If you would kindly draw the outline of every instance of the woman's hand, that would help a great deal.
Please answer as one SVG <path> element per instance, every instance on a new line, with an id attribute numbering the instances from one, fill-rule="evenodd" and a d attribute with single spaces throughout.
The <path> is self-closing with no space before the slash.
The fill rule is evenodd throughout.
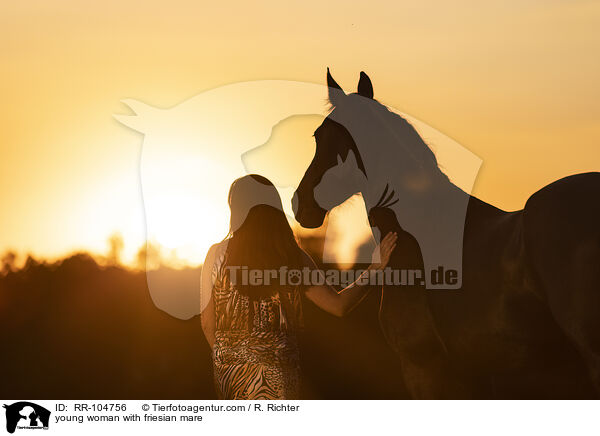
<path id="1" fill-rule="evenodd" d="M 370 289 L 378 287 L 381 291 L 381 286 L 373 283 L 369 283 L 369 271 L 378 270 L 382 270 L 387 266 L 392 252 L 396 246 L 397 234 L 390 232 L 382 240 L 379 247 L 374 250 L 373 258 L 378 250 L 380 254 L 380 261 L 372 263 L 366 271 L 354 282 L 339 292 L 329 284 L 308 286 L 305 292 L 305 296 L 319 307 L 334 315 L 341 317 L 348 313 L 361 302 Z M 305 258 L 306 266 L 313 270 L 319 270 L 312 259 L 305 252 Z"/>
<path id="2" fill-rule="evenodd" d="M 379 246 L 375 248 L 372 258 L 372 263 L 371 268 L 378 270 L 384 270 L 390 260 L 391 254 L 396 246 L 397 236 L 397 232 L 389 232 L 382 240 Z M 378 251 L 380 255 L 380 262 L 375 262 L 375 258 Z"/>

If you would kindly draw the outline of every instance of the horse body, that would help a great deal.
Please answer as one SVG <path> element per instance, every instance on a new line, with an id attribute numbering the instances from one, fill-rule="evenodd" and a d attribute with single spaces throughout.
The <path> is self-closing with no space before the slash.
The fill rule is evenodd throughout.
<path id="1" fill-rule="evenodd" d="M 331 100 L 335 109 L 316 132 L 317 152 L 294 197 L 296 218 L 304 226 L 321 225 L 325 212 L 335 204 L 322 205 L 314 197 L 323 185 L 342 184 L 335 203 L 341 203 L 353 192 L 362 192 L 372 225 L 382 236 L 389 231 L 399 232 L 398 248 L 389 262 L 392 268 L 421 270 L 424 281 L 407 286 L 384 285 L 380 313 L 380 323 L 388 343 L 396 351 L 408 390 L 414 398 L 583 398 L 598 396 L 600 388 L 600 173 L 590 173 L 563 178 L 535 193 L 521 211 L 505 212 L 463 192 L 439 172 L 434 156 L 410 126 L 398 124 L 403 131 L 379 124 L 375 133 L 368 127 L 385 117 L 374 104 L 371 81 L 362 72 L 358 95 L 346 96 L 328 73 Z M 431 271 L 436 264 L 460 268 L 458 285 L 445 290 L 429 290 Z M 389 137 L 401 144 L 381 158 L 384 148 L 369 154 L 366 143 L 383 144 Z M 356 162 L 354 174 L 350 174 L 343 162 L 351 154 Z M 405 161 L 394 160 L 396 167 L 388 165 L 399 146 Z M 344 106 L 341 117 L 336 107 Z"/>
<path id="2" fill-rule="evenodd" d="M 459 290 L 427 291 L 423 284 L 411 286 L 383 286 L 380 322 L 387 341 L 399 356 L 408 389 L 414 398 L 595 398 L 592 382 L 599 368 L 595 359 L 599 352 L 593 348 L 600 332 L 597 322 L 599 288 L 598 271 L 590 268 L 593 262 L 600 266 L 600 255 L 596 241 L 596 255 L 582 261 L 589 266 L 587 276 L 578 278 L 576 268 L 561 272 L 563 288 L 553 287 L 542 275 L 546 270 L 560 271 L 560 263 L 577 253 L 575 247 L 581 244 L 583 250 L 600 237 L 596 226 L 596 234 L 585 233 L 578 244 L 570 242 L 571 247 L 563 246 L 564 229 L 574 218 L 565 215 L 565 221 L 547 225 L 545 206 L 557 207 L 556 201 L 545 205 L 538 200 L 558 188 L 570 193 L 569 199 L 582 195 L 581 185 L 595 186 L 600 197 L 600 173 L 569 177 L 557 182 L 534 195 L 523 211 L 503 212 L 471 196 L 466 216 L 463 252 L 463 285 Z M 373 226 L 378 228 L 382 235 L 390 231 L 399 232 L 399 251 L 391 258 L 390 267 L 397 269 L 424 269 L 418 241 L 401 227 L 394 215 L 372 209 L 370 214 Z M 564 310 L 580 301 L 588 302 L 587 313 L 568 316 Z M 563 287 L 569 280 L 589 283 L 589 287 Z M 600 221 L 600 210 L 595 208 L 586 219 Z M 578 337 L 575 333 L 585 326 L 590 330 Z M 550 249 L 542 248 L 541 241 L 552 241 Z"/>

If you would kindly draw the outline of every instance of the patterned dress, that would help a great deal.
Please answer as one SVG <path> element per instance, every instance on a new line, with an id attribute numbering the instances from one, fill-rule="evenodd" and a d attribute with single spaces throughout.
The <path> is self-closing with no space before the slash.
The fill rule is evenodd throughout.
<path id="1" fill-rule="evenodd" d="M 214 284 L 212 294 L 215 304 L 216 332 L 213 353 L 214 376 L 217 394 L 220 399 L 299 399 L 300 378 L 299 355 L 297 332 L 302 326 L 301 298 L 297 288 L 290 292 L 282 289 L 273 296 L 260 299 L 253 299 L 239 292 L 231 282 L 225 267 L 225 250 L 222 246 L 219 251 L 213 268 Z"/>

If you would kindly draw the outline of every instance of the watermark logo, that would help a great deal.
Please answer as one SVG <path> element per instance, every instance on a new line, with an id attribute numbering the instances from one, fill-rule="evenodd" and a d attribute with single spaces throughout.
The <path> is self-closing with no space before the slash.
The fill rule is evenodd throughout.
<path id="1" fill-rule="evenodd" d="M 51 412 L 47 409 L 35 403 L 25 401 L 21 401 L 8 405 L 4 405 L 6 417 L 6 430 L 10 433 L 14 433 L 16 429 L 23 429 L 32 430 L 41 429 L 46 430 L 48 429 Z"/>
<path id="2" fill-rule="evenodd" d="M 425 263 L 424 278 L 428 289 L 455 289 L 461 287 L 462 241 L 467 194 L 455 200 L 443 190 L 431 189 L 434 195 L 421 202 L 422 194 L 433 182 L 448 177 L 457 188 L 450 191 L 470 193 L 481 164 L 481 159 L 451 139 L 419 120 L 359 95 L 348 95 L 333 113 L 326 101 L 329 86 L 283 80 L 262 80 L 232 84 L 206 91 L 170 108 L 157 108 L 133 99 L 122 100 L 133 112 L 114 116 L 119 122 L 143 134 L 140 176 L 143 198 L 148 254 L 157 246 L 194 265 L 202 263 L 210 246 L 228 234 L 230 218 L 227 201 L 231 181 L 248 174 L 260 174 L 270 180 L 278 190 L 284 211 L 293 223 L 295 193 L 315 158 L 320 136 L 313 135 L 327 117 L 344 127 L 356 146 L 352 151 L 336 158 L 333 148 L 319 155 L 312 167 L 328 168 L 307 191 L 319 207 L 329 211 L 321 250 L 323 263 L 335 265 L 371 263 L 371 255 L 382 232 L 379 222 L 371 222 L 369 211 L 391 211 L 397 224 L 418 239 Z M 157 263 L 148 255 L 145 260 L 149 290 L 154 302 L 158 307 L 179 318 L 189 319 L 189 304 L 173 304 L 172 283 L 162 279 Z M 443 265 L 445 271 L 456 270 L 458 275 L 440 283 L 432 280 L 437 265 Z M 378 109 L 364 129 L 364 116 L 372 106 Z M 423 156 L 427 157 L 433 174 L 420 171 Z M 303 206 L 302 195 L 295 204 Z M 290 281 L 299 280 L 295 272 Z"/>
<path id="3" fill-rule="evenodd" d="M 341 286 L 346 287 L 353 283 L 362 286 L 406 286 L 425 285 L 426 279 L 423 271 L 418 269 L 395 269 L 388 267 L 382 270 L 375 270 L 351 269 L 347 270 L 333 269 L 313 269 L 306 267 L 299 269 L 289 269 L 285 266 L 275 269 L 251 269 L 245 266 L 227 266 L 225 269 L 229 276 L 232 285 L 255 286 L 267 285 L 296 286 L 310 287 L 327 285 L 337 287 Z M 431 271 L 430 281 L 436 285 L 443 285 L 454 286 L 458 280 L 458 271 L 452 269 L 446 270 L 442 265 Z"/>

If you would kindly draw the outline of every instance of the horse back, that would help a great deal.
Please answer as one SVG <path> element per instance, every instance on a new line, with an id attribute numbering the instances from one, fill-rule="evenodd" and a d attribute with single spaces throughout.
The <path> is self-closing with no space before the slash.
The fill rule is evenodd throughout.
<path id="1" fill-rule="evenodd" d="M 594 270 L 600 276 L 600 211 L 600 173 L 584 173 L 563 178 L 543 188 L 531 196 L 525 206 L 523 213 L 524 236 L 527 253 L 532 266 L 546 292 L 551 288 L 558 287 L 577 290 L 573 285 L 577 275 L 588 274 Z M 596 277 L 599 281 L 596 285 L 600 294 L 600 277 Z M 596 262 L 596 265 L 586 265 L 587 262 Z"/>

